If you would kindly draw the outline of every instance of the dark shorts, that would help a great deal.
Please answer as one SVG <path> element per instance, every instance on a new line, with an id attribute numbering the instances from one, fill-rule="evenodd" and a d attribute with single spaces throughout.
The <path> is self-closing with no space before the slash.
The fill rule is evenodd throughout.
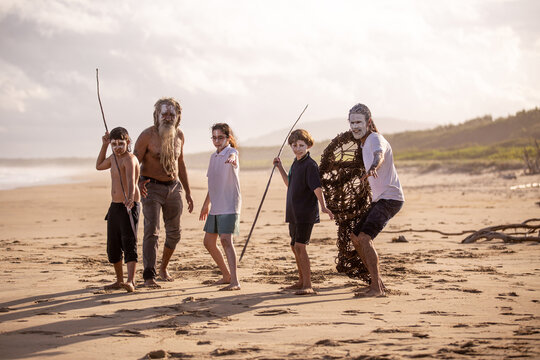
<path id="1" fill-rule="evenodd" d="M 314 224 L 312 223 L 289 223 L 289 232 L 291 239 L 290 245 L 292 246 L 296 243 L 301 243 L 307 245 L 309 244 L 309 242 Z"/>
<path id="2" fill-rule="evenodd" d="M 208 215 L 207 219 L 204 226 L 203 230 L 208 233 L 226 234 L 230 234 L 239 235 L 239 214 L 220 214 L 218 215 Z"/>
<path id="3" fill-rule="evenodd" d="M 132 229 L 127 210 L 123 203 L 111 203 L 109 210 L 105 219 L 107 222 L 107 252 L 109 263 L 116 263 L 122 260 L 123 253 L 125 263 L 138 260 L 137 255 L 137 241 Z M 135 227 L 135 231 L 137 231 L 140 211 L 141 207 L 139 202 L 135 202 L 131 212 Z"/>
<path id="4" fill-rule="evenodd" d="M 370 208 L 365 216 L 354 228 L 353 232 L 357 237 L 361 232 L 369 235 L 373 239 L 380 233 L 390 219 L 398 213 L 402 207 L 404 203 L 403 201 L 383 199 L 381 199 L 376 202 L 372 203 Z"/>

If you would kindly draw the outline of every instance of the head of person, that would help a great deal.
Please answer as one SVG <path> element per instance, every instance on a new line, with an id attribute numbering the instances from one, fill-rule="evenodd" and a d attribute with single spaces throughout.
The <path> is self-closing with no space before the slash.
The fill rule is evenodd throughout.
<path id="1" fill-rule="evenodd" d="M 307 153 L 308 149 L 312 147 L 314 143 L 313 137 L 304 129 L 298 129 L 293 131 L 290 135 L 288 139 L 288 143 L 291 147 L 291 148 L 297 159 L 302 158 Z"/>
<path id="2" fill-rule="evenodd" d="M 355 139 L 362 139 L 364 136 L 369 135 L 370 132 L 379 132 L 375 126 L 371 117 L 371 113 L 368 107 L 364 104 L 358 103 L 349 110 L 349 114 L 348 119 L 351 131 Z"/>
<path id="3" fill-rule="evenodd" d="M 160 137 L 161 142 L 160 163 L 167 174 L 172 177 L 176 176 L 177 170 L 177 159 L 179 154 L 177 154 L 176 143 L 177 131 L 181 118 L 181 111 L 182 109 L 178 101 L 172 98 L 161 98 L 154 104 L 154 125 L 157 129 Z"/>
<path id="4" fill-rule="evenodd" d="M 116 155 L 120 155 L 126 152 L 131 152 L 131 140 L 127 130 L 122 127 L 113 128 L 109 134 L 110 143 L 112 149 Z"/>
<path id="5" fill-rule="evenodd" d="M 212 136 L 211 138 L 214 145 L 218 151 L 220 151 L 229 145 L 234 148 L 237 148 L 237 142 L 233 132 L 229 125 L 225 123 L 217 123 L 212 126 L 211 130 L 212 132 Z"/>
<path id="6" fill-rule="evenodd" d="M 164 125 L 173 126 L 176 128 L 179 126 L 181 119 L 181 113 L 182 109 L 178 101 L 173 98 L 161 98 L 155 103 L 153 116 L 154 118 L 154 126 L 159 129 L 160 126 Z"/>

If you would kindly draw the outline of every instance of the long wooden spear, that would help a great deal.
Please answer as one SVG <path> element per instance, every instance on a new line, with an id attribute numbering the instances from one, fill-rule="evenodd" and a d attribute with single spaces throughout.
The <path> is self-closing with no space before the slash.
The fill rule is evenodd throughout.
<path id="1" fill-rule="evenodd" d="M 254 220 L 251 228 L 245 243 L 239 259 L 239 263 L 241 261 L 245 252 L 251 236 L 257 221 L 260 212 L 268 190 L 276 165 L 274 165 L 271 172 L 269 179 L 264 192 Z M 280 157 L 282 151 L 287 140 L 289 136 L 300 119 L 307 108 L 309 104 L 307 104 L 294 123 L 288 133 L 276 157 Z"/>
<path id="2" fill-rule="evenodd" d="M 97 93 L 99 103 L 102 115 L 104 125 L 107 133 L 109 132 L 104 113 L 100 96 L 99 81 L 98 69 L 96 68 Z M 123 184 L 121 171 L 120 170 L 116 156 L 113 149 L 111 144 L 111 148 L 115 164 L 118 171 L 121 186 L 125 201 L 127 205 L 127 197 L 125 189 Z M 137 235 L 132 215 L 131 209 L 126 207 L 132 230 L 136 239 Z"/>

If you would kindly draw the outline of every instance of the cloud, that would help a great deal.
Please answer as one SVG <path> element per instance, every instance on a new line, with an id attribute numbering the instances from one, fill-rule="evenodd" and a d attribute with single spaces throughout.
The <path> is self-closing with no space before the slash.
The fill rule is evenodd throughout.
<path id="1" fill-rule="evenodd" d="M 479 0 L 444 2 L 408 1 L 251 1 L 137 1 L 5 1 L 0 7 L 0 121 L 15 120 L 51 138 L 51 143 L 70 136 L 74 129 L 84 129 L 87 144 L 70 148 L 90 153 L 102 132 L 95 85 L 95 68 L 100 67 L 101 94 L 110 126 L 126 126 L 133 137 L 151 123 L 152 105 L 161 96 L 174 96 L 181 100 L 184 108 L 182 126 L 186 134 L 186 150 L 191 151 L 211 148 L 207 128 L 216 121 L 229 121 L 241 140 L 285 127 L 308 102 L 311 106 L 304 116 L 309 121 L 345 116 L 351 105 L 359 101 L 369 104 L 374 115 L 437 123 L 451 123 L 490 113 L 496 117 L 536 106 L 540 101 L 540 27 L 531 14 L 539 7 L 535 1 L 483 1 Z M 29 129 L 10 124 L 10 134 L 20 135 Z M 0 134 L 1 151 L 7 155 L 7 136 Z"/>
<path id="2" fill-rule="evenodd" d="M 2 110 L 13 111 L 21 113 L 25 112 L 27 108 L 27 103 L 37 99 L 43 100 L 49 98 L 50 94 L 44 87 L 28 78 L 22 70 L 10 64 L 3 62 L 0 58 L 0 109 Z"/>
<path id="3" fill-rule="evenodd" d="M 117 4 L 110 6 L 103 2 L 96 1 L 76 0 L 65 1 L 59 0 L 37 1 L 27 0 L 4 0 L 0 5 L 0 16 L 16 15 L 24 21 L 35 23 L 39 25 L 40 33 L 50 37 L 62 32 L 73 32 L 81 34 L 100 32 L 111 32 L 118 30 L 115 18 L 121 15 L 126 6 Z"/>

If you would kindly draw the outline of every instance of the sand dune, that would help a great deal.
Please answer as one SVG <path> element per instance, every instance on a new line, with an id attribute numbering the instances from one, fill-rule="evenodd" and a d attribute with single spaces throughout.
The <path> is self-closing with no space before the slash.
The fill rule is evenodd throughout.
<path id="1" fill-rule="evenodd" d="M 114 279 L 113 270 L 105 255 L 106 231 L 104 218 L 109 202 L 109 174 L 90 174 L 84 183 L 0 191 L 0 276 L 3 284 L 0 299 L 0 357 L 4 359 L 43 358 L 52 359 L 239 358 L 269 359 L 294 358 L 332 359 L 337 358 L 382 359 L 435 358 L 471 358 L 485 359 L 519 357 L 540 358 L 540 246 L 535 243 L 506 244 L 496 241 L 464 245 L 459 243 L 464 236 L 445 236 L 435 233 L 382 233 L 376 240 L 389 296 L 381 298 L 355 298 L 354 293 L 365 284 L 336 273 L 334 265 L 336 226 L 326 218 L 316 226 L 308 250 L 312 260 L 313 280 L 318 296 L 299 297 L 281 288 L 297 279 L 284 218 L 285 189 L 279 179 L 274 179 L 245 257 L 239 268 L 242 290 L 237 292 L 222 292 L 210 284 L 218 278 L 218 271 L 202 244 L 202 223 L 198 221 L 198 213 L 206 192 L 206 180 L 202 170 L 189 173 L 196 207 L 193 214 L 184 214 L 182 240 L 171 262 L 171 272 L 177 280 L 154 290 L 139 288 L 133 293 L 103 290 L 103 286 Z M 471 176 L 436 173 L 422 174 L 400 173 L 407 201 L 405 207 L 390 223 L 386 230 L 433 229 L 449 232 L 478 229 L 490 225 L 520 222 L 540 215 L 538 188 L 509 190 L 514 184 L 540 182 L 540 177 L 525 177 L 509 180 L 495 174 Z M 241 235 L 237 240 L 237 251 L 241 251 L 270 171 L 241 173 L 243 201 Z M 398 235 L 406 236 L 407 243 L 391 242 Z M 142 263 L 138 264 L 137 282 L 141 282 Z M 139 230 L 139 257 L 141 253 L 142 225 Z"/>

